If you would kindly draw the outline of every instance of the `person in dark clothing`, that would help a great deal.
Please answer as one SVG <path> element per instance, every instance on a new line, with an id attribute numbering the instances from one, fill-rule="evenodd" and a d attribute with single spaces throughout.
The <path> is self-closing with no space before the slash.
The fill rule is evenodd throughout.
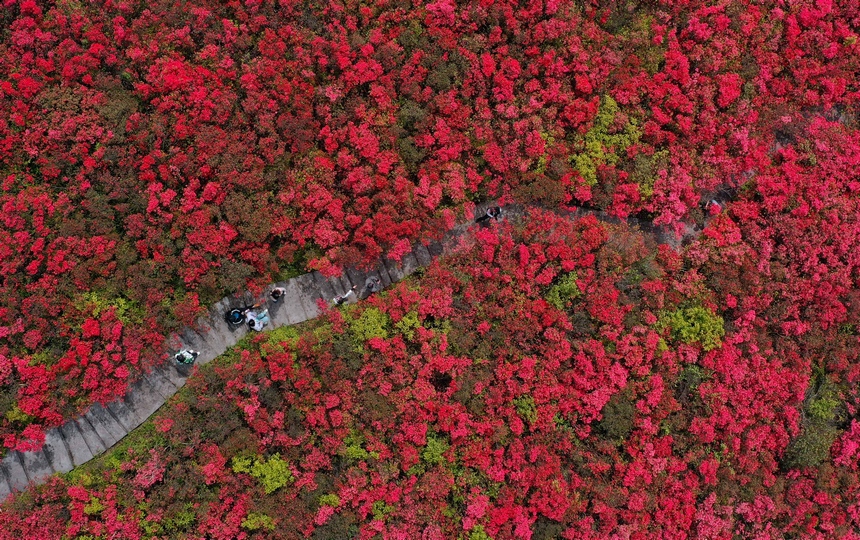
<path id="1" fill-rule="evenodd" d="M 245 320 L 243 310 L 237 309 L 231 309 L 225 316 L 226 323 L 236 326 L 243 324 Z"/>
<path id="2" fill-rule="evenodd" d="M 273 302 L 277 302 L 286 294 L 286 289 L 282 287 L 274 287 L 270 293 L 270 296 Z"/>
<path id="3" fill-rule="evenodd" d="M 378 292 L 382 289 L 382 284 L 380 278 L 376 276 L 370 276 L 366 279 L 365 288 L 365 298 L 371 294 Z"/>
<path id="4" fill-rule="evenodd" d="M 476 219 L 476 223 L 482 223 L 491 219 L 499 220 L 501 216 L 501 208 L 497 206 L 493 206 L 488 208 L 484 214 Z"/>

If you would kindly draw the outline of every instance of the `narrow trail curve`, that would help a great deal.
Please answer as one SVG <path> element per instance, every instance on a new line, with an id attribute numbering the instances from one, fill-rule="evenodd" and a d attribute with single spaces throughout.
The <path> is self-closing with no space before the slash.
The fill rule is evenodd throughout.
<path id="1" fill-rule="evenodd" d="M 0 503 L 13 492 L 21 491 L 31 484 L 43 484 L 55 473 L 66 473 L 107 451 L 146 420 L 183 386 L 191 371 L 191 367 L 178 367 L 173 361 L 168 360 L 130 386 L 125 397 L 103 406 L 96 403 L 83 415 L 47 432 L 44 446 L 39 451 L 21 452 L 11 450 L 0 463 Z M 269 305 L 271 319 L 270 329 L 292 325 L 317 317 L 321 312 L 316 300 L 328 302 L 336 295 L 343 294 L 356 284 L 361 290 L 368 276 L 378 276 L 386 288 L 419 268 L 429 266 L 433 259 L 456 246 L 458 238 L 475 226 L 471 220 L 460 224 L 447 233 L 441 242 L 433 242 L 426 246 L 417 242 L 399 263 L 389 259 L 380 259 L 372 270 L 365 271 L 349 268 L 339 277 L 326 278 L 316 271 L 271 286 L 283 287 L 287 291 L 280 301 Z M 234 329 L 226 323 L 223 316 L 229 310 L 254 303 L 255 297 L 247 292 L 243 295 L 226 297 L 209 308 L 208 314 L 197 320 L 197 330 L 187 327 L 167 338 L 166 347 L 173 350 L 187 348 L 199 351 L 197 363 L 206 364 L 225 352 L 249 332 L 246 324 Z M 626 222 L 653 236 L 658 243 L 670 245 L 676 249 L 702 231 L 689 225 L 680 238 L 666 228 L 655 226 L 650 222 L 630 217 Z M 618 223 L 622 221 L 603 212 L 583 208 L 561 213 L 572 220 L 590 214 L 605 222 Z M 504 219 L 521 219 L 527 215 L 527 208 L 519 205 L 504 206 Z M 494 202 L 485 202 L 476 209 L 477 215 L 482 214 Z"/>

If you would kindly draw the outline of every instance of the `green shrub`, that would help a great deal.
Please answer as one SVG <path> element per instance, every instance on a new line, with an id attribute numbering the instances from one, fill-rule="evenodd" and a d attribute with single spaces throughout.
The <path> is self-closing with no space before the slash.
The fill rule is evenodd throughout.
<path id="1" fill-rule="evenodd" d="M 710 375 L 709 371 L 695 364 L 692 364 L 685 367 L 679 374 L 675 384 L 679 397 L 690 397 L 697 390 L 701 383 L 709 379 Z"/>
<path id="2" fill-rule="evenodd" d="M 788 444 L 784 458 L 784 463 L 791 468 L 798 468 L 817 467 L 827 462 L 830 457 L 830 449 L 833 443 L 843 430 L 839 428 L 840 423 L 845 420 L 845 409 L 840 407 L 842 403 L 838 388 L 829 379 L 821 366 L 814 371 L 811 387 L 815 390 L 807 398 L 803 408 L 804 413 L 801 433 Z"/>
<path id="3" fill-rule="evenodd" d="M 311 540 L 340 540 L 356 538 L 358 535 L 357 517 L 351 512 L 338 512 L 329 519 L 324 525 L 316 527 L 311 536 Z"/>
<path id="4" fill-rule="evenodd" d="M 366 460 L 371 458 L 378 459 L 379 455 L 378 452 L 370 452 L 363 448 L 364 440 L 362 436 L 356 432 L 351 432 L 344 440 L 343 447 L 339 454 L 352 461 L 357 461 Z"/>
<path id="5" fill-rule="evenodd" d="M 184 531 L 189 531 L 198 518 L 194 507 L 194 503 L 185 503 L 182 508 L 174 513 L 171 517 L 167 517 L 162 520 L 162 530 L 167 533 L 172 533 Z"/>
<path id="6" fill-rule="evenodd" d="M 333 508 L 337 508 L 340 505 L 341 501 L 337 494 L 331 493 L 333 494 L 324 494 L 319 497 L 319 506 L 328 506 Z"/>
<path id="7" fill-rule="evenodd" d="M 364 309 L 358 317 L 350 321 L 350 333 L 352 334 L 354 343 L 358 350 L 363 350 L 364 343 L 370 339 L 375 338 L 387 338 L 389 334 L 388 330 L 391 321 L 389 316 L 377 308 L 373 307 L 369 307 Z"/>
<path id="8" fill-rule="evenodd" d="M 800 434 L 788 444 L 785 455 L 785 463 L 790 468 L 802 468 L 817 467 L 830 459 L 830 447 L 842 431 L 829 424 L 820 422 L 809 422 L 803 428 Z"/>
<path id="9" fill-rule="evenodd" d="M 443 438 L 436 435 L 427 435 L 427 443 L 421 455 L 422 460 L 426 463 L 431 464 L 439 464 L 445 461 L 443 455 L 450 445 Z"/>
<path id="10" fill-rule="evenodd" d="M 704 351 L 709 351 L 718 348 L 721 344 L 721 339 L 725 334 L 723 318 L 713 313 L 701 306 L 692 306 L 694 307 L 680 308 L 670 312 L 663 312 L 657 323 L 657 328 L 659 332 L 667 328 L 671 329 L 672 337 L 684 343 L 700 343 Z"/>
<path id="11" fill-rule="evenodd" d="M 407 99 L 402 104 L 397 114 L 398 122 L 399 126 L 408 131 L 415 131 L 415 125 L 424 121 L 427 115 L 427 111 L 420 103 Z"/>
<path id="12" fill-rule="evenodd" d="M 242 522 L 241 526 L 246 529 L 251 531 L 260 530 L 258 529 L 275 530 L 275 525 L 274 520 L 270 517 L 264 514 L 251 512 L 247 516 Z"/>
<path id="13" fill-rule="evenodd" d="M 281 351 L 280 352 L 286 351 L 282 343 L 293 344 L 299 339 L 299 330 L 294 326 L 283 326 L 266 333 L 266 340 L 265 342 L 268 347 L 260 347 L 260 351 L 261 357 L 266 358 L 269 352 Z"/>
<path id="14" fill-rule="evenodd" d="M 523 395 L 514 399 L 514 403 L 517 413 L 523 420 L 529 424 L 534 424 L 537 419 L 537 410 L 535 402 L 532 396 L 528 395 Z"/>
<path id="15" fill-rule="evenodd" d="M 232 468 L 234 472 L 249 474 L 260 481 L 264 489 L 266 494 L 272 493 L 278 489 L 287 485 L 295 480 L 289 468 L 289 464 L 280 458 L 280 454 L 275 453 L 266 460 L 262 460 L 258 458 L 246 456 L 235 456 L 232 460 Z"/>
<path id="16" fill-rule="evenodd" d="M 491 536 L 488 535 L 482 525 L 475 525 L 471 530 L 468 537 L 468 540 L 493 540 Z"/>
<path id="17" fill-rule="evenodd" d="M 609 440 L 618 441 L 625 439 L 630 433 L 634 427 L 635 409 L 632 399 L 628 392 L 620 392 L 612 396 L 601 412 L 603 417 L 599 424 L 600 429 Z"/>
<path id="18" fill-rule="evenodd" d="M 814 421 L 831 422 L 836 418 L 836 411 L 841 402 L 837 390 L 829 383 L 825 383 L 814 398 L 810 400 L 806 407 L 806 411 Z"/>
<path id="19" fill-rule="evenodd" d="M 403 335 L 410 341 L 414 338 L 415 329 L 421 326 L 421 322 L 416 311 L 411 311 L 403 316 L 400 321 L 394 324 L 396 330 Z"/>
<path id="20" fill-rule="evenodd" d="M 106 508 L 97 497 L 91 495 L 90 501 L 84 507 L 84 513 L 88 515 L 93 515 L 98 514 Z"/>
<path id="21" fill-rule="evenodd" d="M 394 511 L 396 509 L 392 506 L 388 505 L 382 500 L 378 500 L 374 502 L 372 507 L 372 511 L 374 519 L 382 521 L 386 521 L 386 516 Z"/>
<path id="22" fill-rule="evenodd" d="M 570 272 L 561 276 L 557 283 L 548 290 L 545 297 L 546 301 L 560 310 L 565 310 L 570 304 L 572 300 L 578 297 L 581 293 L 576 284 L 577 276 L 576 272 Z"/>
<path id="23" fill-rule="evenodd" d="M 621 133 L 609 133 L 619 109 L 617 102 L 611 96 L 604 96 L 602 100 L 593 126 L 586 134 L 581 142 L 583 151 L 571 157 L 571 162 L 588 185 L 594 185 L 598 183 L 597 170 L 600 165 L 616 165 L 628 147 L 638 142 L 642 133 L 634 119 L 629 120 Z"/>
<path id="24" fill-rule="evenodd" d="M 654 183 L 661 169 L 666 169 L 669 158 L 669 150 L 666 149 L 655 152 L 649 156 L 643 153 L 637 154 L 634 163 L 634 169 L 630 177 L 631 180 L 639 186 L 640 195 L 645 199 L 650 198 L 653 194 Z"/>
<path id="25" fill-rule="evenodd" d="M 6 419 L 12 422 L 18 422 L 24 424 L 29 424 L 33 419 L 33 417 L 25 413 L 20 409 L 18 405 L 16 405 L 4 415 Z"/>
<path id="26" fill-rule="evenodd" d="M 122 297 L 116 297 L 110 298 L 109 294 L 97 291 L 88 291 L 80 295 L 74 302 L 75 307 L 81 311 L 86 311 L 91 310 L 92 317 L 97 317 L 102 313 L 112 308 L 115 308 L 115 314 L 118 320 L 125 325 L 132 324 L 141 324 L 145 315 L 145 310 L 138 302 Z"/>

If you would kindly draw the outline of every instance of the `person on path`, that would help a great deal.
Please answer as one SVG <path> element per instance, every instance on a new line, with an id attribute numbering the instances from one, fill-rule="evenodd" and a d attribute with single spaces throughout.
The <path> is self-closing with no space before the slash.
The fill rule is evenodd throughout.
<path id="1" fill-rule="evenodd" d="M 371 294 L 378 292 L 382 289 L 382 284 L 380 278 L 376 276 L 370 276 L 366 279 L 365 286 L 365 298 Z"/>
<path id="2" fill-rule="evenodd" d="M 349 301 L 350 297 L 356 297 L 358 286 L 355 284 L 352 288 L 342 295 L 338 295 L 332 300 L 335 306 L 339 306 Z"/>
<path id="3" fill-rule="evenodd" d="M 717 201 L 715 199 L 711 199 L 706 206 L 706 210 L 711 217 L 720 213 L 722 209 L 722 205 Z"/>
<path id="4" fill-rule="evenodd" d="M 189 365 L 193 364 L 197 357 L 200 353 L 196 351 L 188 349 L 182 349 L 174 355 L 174 358 L 177 363 L 185 365 Z"/>
<path id="5" fill-rule="evenodd" d="M 243 310 L 239 309 L 232 309 L 226 314 L 225 319 L 228 324 L 236 326 L 241 325 L 244 321 L 244 315 Z"/>
<path id="6" fill-rule="evenodd" d="M 488 208 L 485 214 L 481 216 L 476 219 L 476 223 L 481 223 L 491 219 L 499 220 L 501 217 L 501 208 L 497 206 L 493 206 Z"/>
<path id="7" fill-rule="evenodd" d="M 273 302 L 277 303 L 286 293 L 286 289 L 282 287 L 274 287 L 270 293 L 270 296 Z"/>
<path id="8" fill-rule="evenodd" d="M 267 309 L 257 314 L 252 308 L 245 311 L 245 319 L 250 329 L 259 332 L 263 330 L 263 329 L 270 321 L 269 313 Z"/>

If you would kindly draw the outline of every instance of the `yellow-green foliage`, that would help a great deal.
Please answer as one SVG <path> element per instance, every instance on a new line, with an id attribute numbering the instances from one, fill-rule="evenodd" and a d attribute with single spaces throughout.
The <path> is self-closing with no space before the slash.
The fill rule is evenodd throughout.
<path id="1" fill-rule="evenodd" d="M 106 508 L 97 497 L 91 495 L 90 501 L 84 507 L 84 512 L 88 515 L 93 515 L 98 514 Z"/>
<path id="2" fill-rule="evenodd" d="M 362 350 L 364 342 L 374 337 L 387 338 L 389 334 L 388 330 L 391 321 L 389 316 L 377 308 L 373 307 L 369 307 L 364 309 L 359 317 L 350 321 L 350 331 L 358 348 Z"/>
<path id="3" fill-rule="evenodd" d="M 16 405 L 5 414 L 6 419 L 13 422 L 30 423 L 33 417 L 25 413 Z"/>
<path id="4" fill-rule="evenodd" d="M 272 344 L 279 344 L 283 342 L 291 343 L 299 338 L 299 331 L 293 326 L 283 326 L 267 332 L 267 343 Z"/>
<path id="5" fill-rule="evenodd" d="M 837 389 L 830 381 L 825 381 L 815 397 L 809 401 L 806 407 L 806 411 L 814 421 L 827 422 L 833 421 L 836 417 L 836 410 L 840 403 L 840 397 Z"/>
<path id="6" fill-rule="evenodd" d="M 263 358 L 267 357 L 269 352 L 282 352 L 286 350 L 283 344 L 293 345 L 298 340 L 299 336 L 299 331 L 293 326 L 283 326 L 267 332 L 266 343 L 266 347 L 260 347 L 260 353 Z"/>
<path id="7" fill-rule="evenodd" d="M 355 461 L 366 460 L 370 458 L 378 459 L 380 453 L 376 452 L 369 452 L 363 448 L 364 440 L 362 436 L 356 432 L 351 432 L 344 440 L 343 447 L 339 453 L 349 460 Z"/>
<path id="8" fill-rule="evenodd" d="M 275 524 L 272 518 L 264 514 L 252 512 L 247 515 L 247 517 L 242 521 L 241 526 L 246 529 L 253 531 L 263 529 L 270 530 L 270 531 L 275 529 Z"/>
<path id="9" fill-rule="evenodd" d="M 468 540 L 493 540 L 493 538 L 487 534 L 483 526 L 481 525 L 475 525 L 471 530 L 468 537 Z"/>
<path id="10" fill-rule="evenodd" d="M 148 519 L 141 520 L 140 522 L 145 533 L 155 536 L 160 536 L 172 538 L 180 537 L 180 533 L 189 531 L 197 519 L 197 515 L 194 504 L 189 502 L 185 504 L 181 510 L 177 511 L 170 517 L 163 517 L 157 521 L 151 521 Z"/>
<path id="11" fill-rule="evenodd" d="M 517 412 L 520 417 L 529 424 L 533 424 L 537 419 L 537 410 L 535 402 L 531 395 L 523 395 L 514 399 L 514 404 Z"/>
<path id="12" fill-rule="evenodd" d="M 538 161 L 535 173 L 542 175 L 546 172 L 548 161 L 547 153 L 546 152 L 538 157 Z M 540 133 L 541 138 L 545 141 L 545 148 L 548 149 L 555 143 L 555 139 L 549 133 L 545 132 Z"/>
<path id="13" fill-rule="evenodd" d="M 91 311 L 93 317 L 98 317 L 101 313 L 106 311 L 111 308 L 115 308 L 116 318 L 125 325 L 130 323 L 139 324 L 143 319 L 145 311 L 141 305 L 136 302 L 123 297 L 106 298 L 96 291 L 90 291 L 82 293 L 74 303 L 75 307 L 81 311 Z"/>
<path id="14" fill-rule="evenodd" d="M 572 156 L 571 160 L 574 166 L 588 185 L 597 185 L 597 168 L 602 164 L 616 165 L 625 150 L 638 141 L 642 133 L 635 120 L 631 118 L 620 133 L 609 133 L 619 109 L 617 102 L 611 96 L 604 96 L 602 100 L 593 126 L 585 135 L 581 143 L 582 151 Z"/>
<path id="15" fill-rule="evenodd" d="M 150 419 L 124 437 L 116 446 L 82 466 L 73 469 L 63 476 L 68 484 L 75 484 L 94 489 L 102 489 L 108 482 L 117 481 L 124 473 L 121 467 L 135 456 L 143 456 L 149 454 L 150 449 L 168 446 L 167 440 L 164 435 L 156 429 L 154 422 Z"/>
<path id="16" fill-rule="evenodd" d="M 423 461 L 429 464 L 438 464 L 444 461 L 443 453 L 449 448 L 449 444 L 443 438 L 433 435 L 427 435 L 427 443 L 421 455 Z"/>
<path id="17" fill-rule="evenodd" d="M 638 184 L 640 194 L 644 199 L 648 199 L 653 195 L 654 185 L 657 177 L 660 170 L 666 168 L 669 160 L 669 150 L 665 149 L 655 152 L 649 156 L 640 153 L 636 157 L 634 164 L 634 169 L 630 177 L 632 181 Z"/>
<path id="18" fill-rule="evenodd" d="M 669 327 L 673 338 L 685 343 L 699 342 L 704 350 L 709 351 L 715 349 L 721 345 L 721 339 L 725 332 L 723 318 L 713 313 L 701 306 L 695 306 L 684 308 L 680 308 L 670 312 L 663 312 L 656 325 L 659 331 Z"/>
<path id="19" fill-rule="evenodd" d="M 340 505 L 341 501 L 337 494 L 331 493 L 333 494 L 325 494 L 319 497 L 319 506 L 328 506 L 333 508 L 337 508 Z"/>
<path id="20" fill-rule="evenodd" d="M 844 415 L 839 413 L 845 409 L 840 409 L 841 400 L 838 388 L 822 373 L 818 376 L 823 378 L 820 387 L 808 400 L 804 407 L 805 415 L 803 419 L 801 433 L 791 440 L 786 450 L 784 458 L 787 465 L 792 468 L 804 468 L 817 467 L 830 459 L 830 449 L 836 439 L 844 431 L 837 426 L 844 420 Z"/>
<path id="21" fill-rule="evenodd" d="M 388 514 L 392 513 L 396 509 L 392 506 L 388 505 L 382 500 L 378 500 L 373 503 L 372 510 L 373 515 L 375 520 L 385 521 Z"/>
<path id="22" fill-rule="evenodd" d="M 246 456 L 235 456 L 232 461 L 232 468 L 234 472 L 241 473 L 246 473 L 258 479 L 264 488 L 266 494 L 269 494 L 286 485 L 294 481 L 294 478 L 290 471 L 288 462 L 281 459 L 279 454 L 275 453 L 266 460 L 262 460 L 258 458 Z"/>
<path id="23" fill-rule="evenodd" d="M 574 272 L 570 272 L 561 276 L 557 284 L 553 285 L 547 292 L 545 297 L 546 301 L 560 310 L 563 310 L 570 305 L 570 302 L 581 294 L 576 284 L 577 274 Z"/>
<path id="24" fill-rule="evenodd" d="M 410 341 L 414 338 L 415 329 L 421 326 L 421 322 L 416 311 L 411 311 L 403 316 L 400 321 L 394 324 L 396 330 Z"/>

